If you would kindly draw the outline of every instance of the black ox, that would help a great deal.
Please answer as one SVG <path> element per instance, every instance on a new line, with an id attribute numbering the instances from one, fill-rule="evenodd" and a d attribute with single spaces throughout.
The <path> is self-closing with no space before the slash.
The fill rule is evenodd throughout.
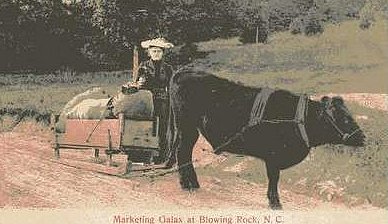
<path id="1" fill-rule="evenodd" d="M 246 87 L 204 72 L 187 71 L 177 72 L 170 81 L 171 118 L 174 128 L 171 144 L 172 153 L 168 165 L 178 164 L 181 187 L 186 190 L 193 190 L 200 187 L 192 162 L 192 150 L 200 132 L 212 146 L 216 153 L 224 151 L 258 157 L 265 161 L 269 181 L 267 195 L 271 209 L 282 209 L 278 193 L 278 185 L 280 170 L 288 168 L 299 163 L 308 155 L 310 148 L 325 144 L 342 144 L 352 146 L 363 146 L 365 137 L 340 97 L 324 97 L 319 101 L 315 101 L 301 95 L 297 95 L 285 90 L 274 90 Z"/>

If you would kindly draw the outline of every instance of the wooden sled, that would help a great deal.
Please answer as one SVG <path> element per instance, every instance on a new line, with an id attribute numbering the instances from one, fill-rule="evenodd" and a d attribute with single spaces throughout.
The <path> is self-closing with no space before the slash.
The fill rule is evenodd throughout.
<path id="1" fill-rule="evenodd" d="M 117 154 L 123 154 L 127 155 L 126 167 L 124 174 L 128 174 L 134 171 L 145 171 L 163 168 L 164 164 L 155 164 L 155 158 L 161 157 L 161 153 L 158 142 L 158 137 L 159 121 L 158 117 L 152 120 L 140 119 L 126 119 L 122 113 L 116 118 L 96 120 L 84 119 L 66 119 L 66 129 L 65 133 L 57 133 L 53 127 L 55 139 L 53 146 L 56 159 L 59 159 L 62 150 L 66 149 L 85 150 L 94 150 L 94 157 L 99 158 L 102 151 L 107 157 L 107 165 L 110 166 L 113 164 L 113 156 Z M 56 116 L 53 120 L 58 120 L 58 116 Z"/>

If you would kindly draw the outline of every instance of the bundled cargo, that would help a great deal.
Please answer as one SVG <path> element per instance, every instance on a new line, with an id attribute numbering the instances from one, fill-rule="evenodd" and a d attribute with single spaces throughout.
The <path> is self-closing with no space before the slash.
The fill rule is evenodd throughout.
<path id="1" fill-rule="evenodd" d="M 101 88 L 94 88 L 74 97 L 65 107 L 60 115 L 60 119 L 55 122 L 54 142 L 53 146 L 56 158 L 60 158 L 60 152 L 64 149 L 72 149 L 93 150 L 98 163 L 103 161 L 99 159 L 101 150 L 106 156 L 106 161 L 108 165 L 113 165 L 113 155 L 120 154 L 125 154 L 127 157 L 125 172 L 127 174 L 134 170 L 141 170 L 137 167 L 132 169 L 132 165 L 141 163 L 151 165 L 159 164 L 163 168 L 165 154 L 159 146 L 159 119 L 154 114 L 153 96 L 151 92 L 146 90 L 126 91 L 122 91 L 114 97 L 109 97 Z M 147 166 L 144 170 L 150 169 Z"/>
<path id="2" fill-rule="evenodd" d="M 123 113 L 125 118 L 138 119 L 152 119 L 154 114 L 154 108 L 152 96 L 152 92 L 145 90 L 140 90 L 134 93 L 128 94 L 124 94 L 120 92 L 117 96 L 115 96 L 112 102 L 113 110 L 113 114 L 118 115 L 119 113 Z"/>
<path id="3" fill-rule="evenodd" d="M 60 133 L 65 132 L 65 127 L 66 119 L 102 119 L 114 116 L 118 116 L 118 114 L 123 113 L 125 118 L 136 119 L 152 119 L 154 114 L 154 109 L 152 97 L 152 93 L 150 91 L 142 90 L 129 94 L 125 94 L 121 92 L 111 99 L 100 87 L 96 87 L 74 97 L 71 101 L 69 101 L 61 112 L 59 119 L 56 125 L 56 131 Z"/>
<path id="4" fill-rule="evenodd" d="M 84 100 L 87 99 L 109 99 L 108 95 L 102 88 L 98 87 L 94 87 L 76 96 L 65 105 L 60 114 L 57 122 L 55 128 L 57 132 L 61 133 L 65 132 L 65 128 L 66 120 L 68 117 L 68 115 L 73 109 L 75 107 Z"/>

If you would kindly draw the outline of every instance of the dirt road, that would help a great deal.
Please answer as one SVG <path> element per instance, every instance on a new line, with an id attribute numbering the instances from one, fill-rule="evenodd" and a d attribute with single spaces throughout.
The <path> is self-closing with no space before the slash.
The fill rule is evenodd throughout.
<path id="1" fill-rule="evenodd" d="M 134 205 L 138 208 L 162 207 L 207 208 L 231 208 L 262 209 L 267 208 L 266 186 L 245 181 L 233 175 L 229 178 L 206 176 L 199 176 L 199 180 L 202 186 L 201 190 L 191 193 L 180 190 L 177 174 L 172 174 L 156 178 L 136 177 L 124 179 L 95 172 L 97 170 L 111 172 L 123 170 L 123 166 L 112 168 L 93 162 L 92 152 L 68 151 L 63 153 L 60 161 L 54 158 L 53 153 L 48 136 L 28 135 L 22 132 L 8 132 L 0 134 L 0 153 L 2 157 L 0 161 L 0 176 L 2 180 L 0 188 L 0 207 L 35 208 L 72 208 L 88 206 L 111 206 L 118 207 Z M 293 193 L 281 186 L 281 198 L 285 209 L 309 210 L 319 207 L 344 207 L 344 205 L 324 202 L 317 199 Z M 225 157 L 212 155 L 205 141 L 201 138 L 196 145 L 195 158 L 200 161 L 197 166 L 217 166 Z M 229 168 L 230 172 L 240 171 L 238 166 Z M 121 162 L 124 158 L 116 157 L 114 161 Z M 70 164 L 82 167 L 81 169 L 63 164 Z"/>

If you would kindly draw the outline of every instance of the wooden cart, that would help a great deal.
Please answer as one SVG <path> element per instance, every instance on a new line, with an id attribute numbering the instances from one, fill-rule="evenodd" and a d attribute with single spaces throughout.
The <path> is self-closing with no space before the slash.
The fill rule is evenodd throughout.
<path id="1" fill-rule="evenodd" d="M 157 118 L 152 120 L 126 119 L 123 114 L 119 114 L 118 118 L 97 120 L 81 119 L 66 119 L 66 129 L 65 133 L 59 133 L 55 132 L 55 139 L 54 150 L 56 158 L 60 159 L 60 151 L 64 149 L 73 149 L 94 150 L 94 154 L 97 159 L 100 155 L 101 150 L 108 156 L 108 165 L 112 165 L 112 157 L 116 154 L 123 154 L 127 155 L 126 173 L 131 173 L 133 162 L 151 165 L 154 165 L 154 159 L 161 155 L 158 143 L 158 136 L 157 138 L 159 119 Z"/>

